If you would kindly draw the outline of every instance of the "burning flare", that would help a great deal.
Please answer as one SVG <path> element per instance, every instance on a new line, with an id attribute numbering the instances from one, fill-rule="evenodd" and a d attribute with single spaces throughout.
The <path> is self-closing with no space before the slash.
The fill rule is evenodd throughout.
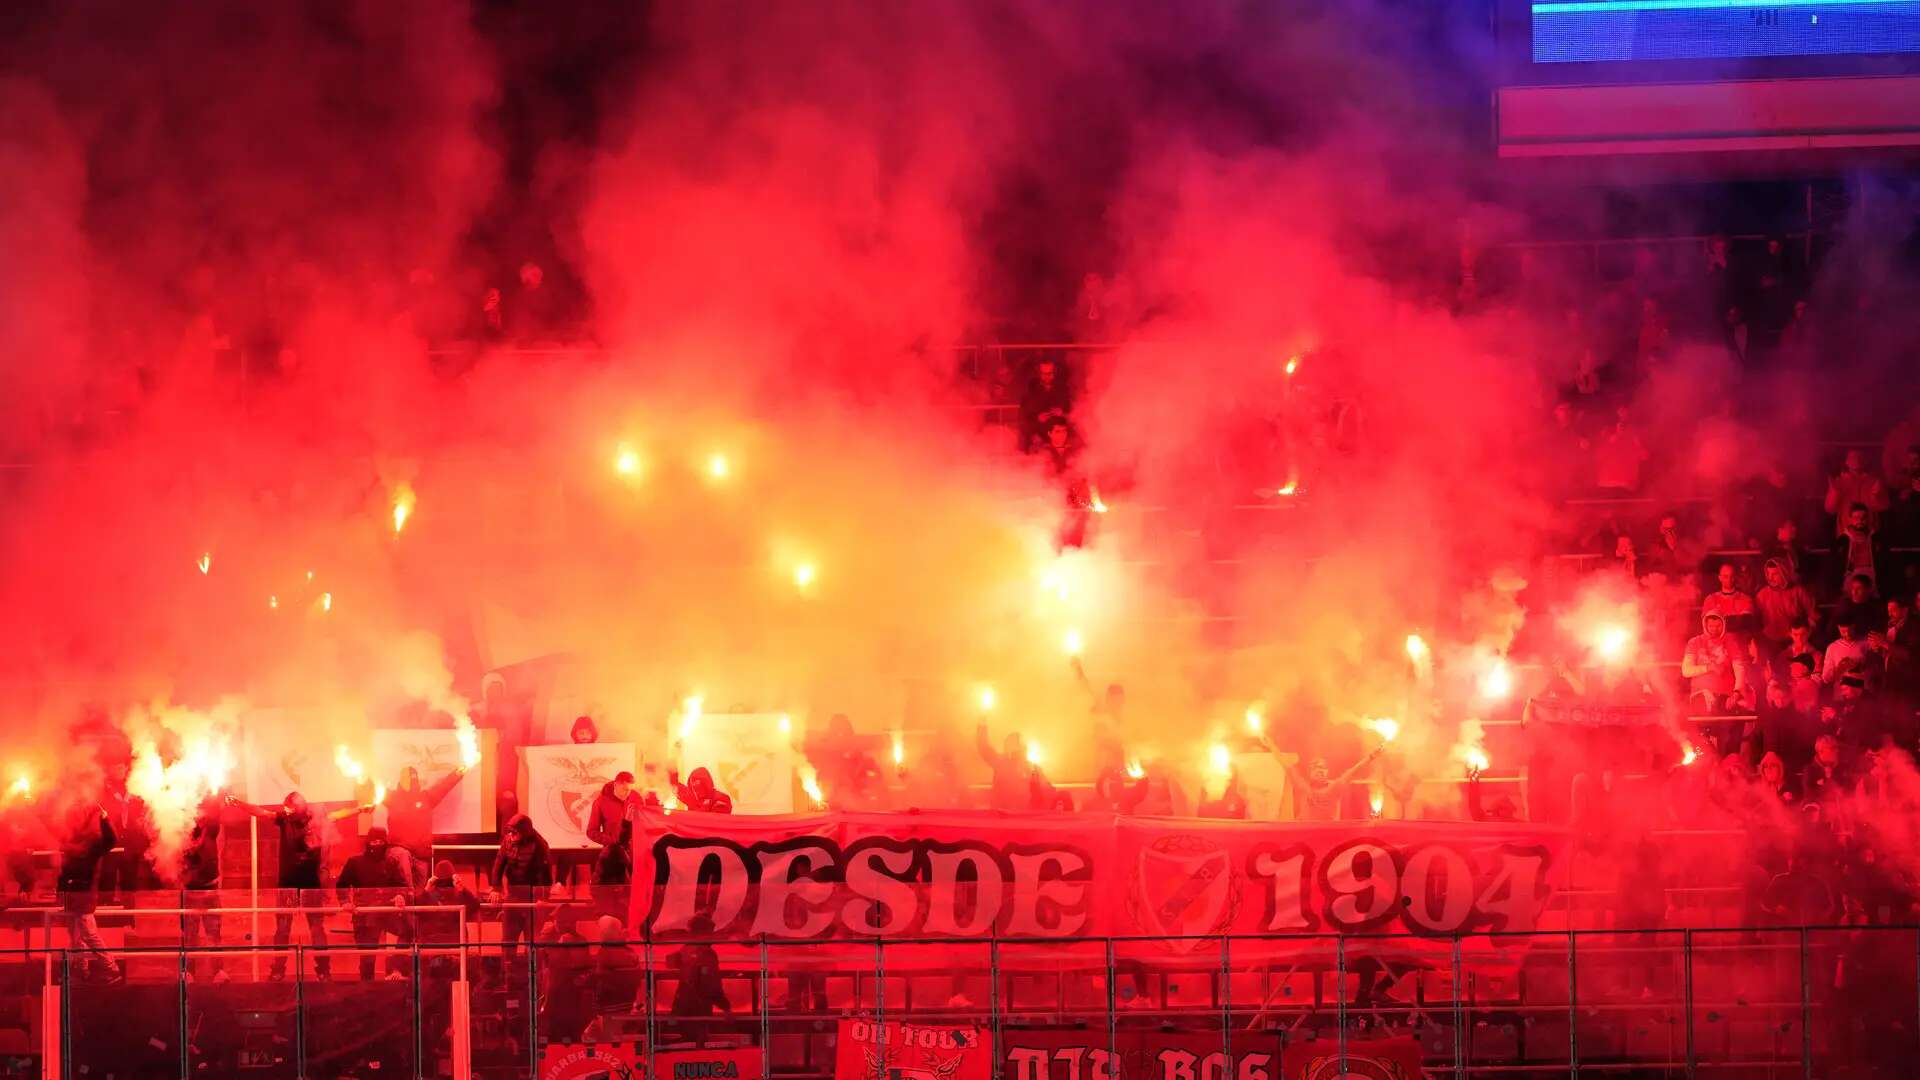
<path id="1" fill-rule="evenodd" d="M 706 470 L 709 478 L 715 481 L 724 481 L 730 476 L 731 468 L 730 461 L 725 454 L 716 452 L 710 455 L 707 462 Z"/>
<path id="2" fill-rule="evenodd" d="M 1232 753 L 1229 747 L 1223 743 L 1214 743 L 1209 747 L 1208 756 L 1209 767 L 1214 773 L 1224 776 L 1230 774 L 1233 766 Z"/>
<path id="3" fill-rule="evenodd" d="M 1700 756 L 1696 747 L 1690 743 L 1684 745 L 1682 754 L 1681 763 L 1682 766 L 1691 766 Z"/>
<path id="4" fill-rule="evenodd" d="M 1370 813 L 1372 817 L 1378 818 L 1382 815 L 1384 804 L 1384 794 L 1378 790 L 1371 792 L 1369 800 Z"/>
<path id="5" fill-rule="evenodd" d="M 894 765 L 898 767 L 904 764 L 904 744 L 902 734 L 897 731 L 892 734 L 891 741 L 891 754 Z"/>
<path id="6" fill-rule="evenodd" d="M 1125 769 L 1127 777 L 1136 781 L 1145 777 L 1146 773 L 1144 766 L 1137 757 L 1129 757 L 1126 762 Z"/>
<path id="7" fill-rule="evenodd" d="M 1063 648 L 1066 654 L 1071 657 L 1080 657 L 1084 650 L 1084 642 L 1081 632 L 1076 628 L 1069 629 L 1064 633 L 1062 641 Z"/>
<path id="8" fill-rule="evenodd" d="M 32 791 L 32 779 L 27 773 L 21 772 L 6 791 L 8 795 L 14 797 L 31 797 Z"/>
<path id="9" fill-rule="evenodd" d="M 1390 743 L 1395 740 L 1400 732 L 1400 723 L 1392 718 L 1379 718 L 1363 721 L 1361 725 L 1380 735 L 1384 742 Z"/>
<path id="10" fill-rule="evenodd" d="M 616 473 L 624 476 L 633 477 L 639 474 L 641 467 L 641 460 L 637 450 L 625 443 L 621 443 L 617 449 L 613 466 Z"/>
<path id="11" fill-rule="evenodd" d="M 462 767 L 468 769 L 476 768 L 481 760 L 478 732 L 470 717 L 463 713 L 455 716 L 455 735 L 459 750 Z"/>
<path id="12" fill-rule="evenodd" d="M 1107 504 L 1103 501 L 1097 490 L 1089 488 L 1090 500 L 1090 509 L 1093 513 L 1104 514 L 1108 512 Z"/>
<path id="13" fill-rule="evenodd" d="M 793 571 L 794 586 L 803 591 L 807 590 L 815 580 L 816 574 L 816 568 L 813 563 L 805 562 L 797 565 Z"/>
<path id="14" fill-rule="evenodd" d="M 1427 659 L 1429 652 L 1428 646 L 1422 637 L 1417 634 L 1410 634 L 1406 636 L 1405 647 L 1408 656 L 1414 663 L 1419 663 Z"/>
<path id="15" fill-rule="evenodd" d="M 1284 367 L 1285 374 L 1290 377 L 1296 374 L 1300 361 L 1299 355 L 1293 355 L 1288 358 Z"/>
<path id="16" fill-rule="evenodd" d="M 364 767 L 351 753 L 348 747 L 344 743 L 336 746 L 334 759 L 337 767 L 342 774 L 357 785 L 365 780 L 366 774 Z"/>
<path id="17" fill-rule="evenodd" d="M 802 764 L 799 771 L 801 786 L 810 801 L 813 808 L 818 809 L 826 809 L 826 803 L 814 769 L 809 765 Z"/>
<path id="18" fill-rule="evenodd" d="M 211 555 L 209 551 L 201 555 L 195 564 L 201 574 L 206 575 L 210 573 L 211 559 Z"/>
<path id="19" fill-rule="evenodd" d="M 416 497 L 410 485 L 403 483 L 395 489 L 392 505 L 392 519 L 394 535 L 399 536 L 413 512 L 416 503 Z"/>
<path id="20" fill-rule="evenodd" d="M 1245 713 L 1245 723 L 1250 733 L 1257 736 L 1262 734 L 1264 730 L 1264 718 L 1257 707 L 1249 707 Z"/>
<path id="21" fill-rule="evenodd" d="M 1593 642 L 1594 653 L 1606 663 L 1616 663 L 1626 658 L 1634 639 L 1632 631 L 1626 627 L 1616 624 L 1610 624 L 1600 628 Z"/>
<path id="22" fill-rule="evenodd" d="M 1512 670 L 1504 658 L 1496 657 L 1482 677 L 1479 688 L 1482 698 L 1489 701 L 1501 701 L 1511 696 L 1513 689 Z"/>
<path id="23" fill-rule="evenodd" d="M 997 695 L 995 689 L 990 685 L 983 685 L 978 688 L 976 699 L 978 707 L 982 712 L 991 712 L 997 707 Z"/>
<path id="24" fill-rule="evenodd" d="M 681 713 L 681 722 L 679 728 L 679 738 L 683 740 L 689 737 L 699 722 L 703 709 L 703 697 L 699 695 L 694 695 L 686 698 L 683 702 Z"/>
<path id="25" fill-rule="evenodd" d="M 1490 761 L 1484 751 L 1476 747 L 1468 749 L 1464 755 L 1464 760 L 1473 772 L 1483 772 L 1490 768 Z"/>
<path id="26" fill-rule="evenodd" d="M 376 782 L 372 801 L 373 805 L 378 806 L 383 805 L 388 791 L 384 785 Z"/>
<path id="27" fill-rule="evenodd" d="M 1028 763 L 1033 766 L 1038 767 L 1043 764 L 1044 755 L 1041 746 L 1036 742 L 1028 740 L 1026 744 L 1025 756 Z"/>
<path id="28" fill-rule="evenodd" d="M 793 726 L 791 717 L 787 714 L 781 714 L 778 719 L 778 730 L 783 735 L 791 735 Z"/>

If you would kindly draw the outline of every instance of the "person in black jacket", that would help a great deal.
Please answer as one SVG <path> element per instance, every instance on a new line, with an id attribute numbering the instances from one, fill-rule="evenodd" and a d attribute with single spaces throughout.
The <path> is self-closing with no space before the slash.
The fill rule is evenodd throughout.
<path id="1" fill-rule="evenodd" d="M 221 883 L 221 843 L 224 801 L 216 795 L 208 795 L 200 804 L 179 855 L 182 907 L 210 909 L 218 906 Z M 220 914 L 211 913 L 202 915 L 184 914 L 182 922 L 184 946 L 189 949 L 220 945 L 222 922 Z M 216 952 L 196 959 L 193 966 L 201 977 L 211 976 L 215 981 L 225 981 L 227 977 Z"/>
<path id="2" fill-rule="evenodd" d="M 79 953 L 79 976 L 86 978 L 99 966 L 104 968 L 108 982 L 124 981 L 124 972 L 105 952 L 105 943 L 100 936 L 96 917 L 97 895 L 102 861 L 115 846 L 116 835 L 108 813 L 98 803 L 89 803 L 74 811 L 62 843 L 62 861 L 56 885 L 65 913 L 69 947 Z"/>
<path id="3" fill-rule="evenodd" d="M 402 861 L 412 883 L 417 887 L 424 884 L 434 861 L 433 816 L 438 805 L 446 799 L 467 773 L 466 765 L 457 765 L 453 770 L 429 786 L 422 788 L 419 771 L 411 766 L 403 768 L 395 788 L 389 792 L 385 804 L 387 811 L 387 831 L 396 856 Z"/>
<path id="4" fill-rule="evenodd" d="M 552 855 L 547 841 L 540 835 L 526 814 L 514 816 L 502 832 L 500 847 L 492 868 L 493 885 L 507 905 L 502 912 L 502 946 L 508 958 L 514 954 L 516 941 L 524 937 L 531 946 L 537 921 L 536 909 L 512 905 L 538 902 L 554 881 Z"/>
<path id="5" fill-rule="evenodd" d="M 349 909 L 354 940 L 360 946 L 359 969 L 362 980 L 374 979 L 375 955 L 387 934 L 392 933 L 401 944 L 407 943 L 409 936 L 403 916 L 396 912 L 363 912 L 356 909 L 362 904 L 375 907 L 404 907 L 410 884 L 401 856 L 391 846 L 388 830 L 373 826 L 364 836 L 362 852 L 347 859 L 341 869 L 336 886 L 342 904 Z M 404 966 L 397 955 L 388 954 L 388 979 L 404 978 Z"/>
<path id="6" fill-rule="evenodd" d="M 323 823 L 342 820 L 373 810 L 372 804 L 350 805 L 322 817 L 316 815 L 302 793 L 289 792 L 281 805 L 268 807 L 242 803 L 230 796 L 231 803 L 249 815 L 272 825 L 278 833 L 277 907 L 283 909 L 276 913 L 274 945 L 283 948 L 290 943 L 293 920 L 292 907 L 318 908 L 324 905 L 324 850 Z M 309 910 L 305 917 L 312 946 L 326 945 L 325 916 L 322 912 Z M 280 950 L 273 959 L 269 977 L 276 981 L 285 979 L 288 953 Z M 315 973 L 322 980 L 331 976 L 330 959 L 323 949 L 315 956 Z"/>

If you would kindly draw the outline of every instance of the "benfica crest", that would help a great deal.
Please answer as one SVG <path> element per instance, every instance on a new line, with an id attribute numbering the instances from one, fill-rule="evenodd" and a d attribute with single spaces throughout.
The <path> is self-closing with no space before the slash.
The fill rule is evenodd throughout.
<path id="1" fill-rule="evenodd" d="M 1285 1069 L 1284 1080 L 1419 1080 L 1423 1075 L 1420 1046 L 1416 1040 L 1404 1037 L 1348 1043 L 1344 1061 L 1336 1048 L 1316 1049 L 1290 1061 Z M 1296 1052 L 1290 1048 L 1287 1054 L 1292 1055 Z"/>
<path id="2" fill-rule="evenodd" d="M 1137 928 L 1147 934 L 1164 938 L 1163 945 L 1173 952 L 1190 952 L 1201 944 L 1200 936 L 1220 934 L 1230 927 L 1239 904 L 1239 881 L 1229 852 L 1210 839 L 1195 834 L 1177 834 L 1160 837 L 1139 850 L 1128 905 Z"/>

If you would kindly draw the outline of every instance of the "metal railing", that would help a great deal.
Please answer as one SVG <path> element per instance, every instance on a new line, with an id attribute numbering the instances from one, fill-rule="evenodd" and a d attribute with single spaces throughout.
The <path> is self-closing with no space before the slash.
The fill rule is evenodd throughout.
<path id="1" fill-rule="evenodd" d="M 758 1055 L 741 1080 L 829 1076 L 851 1024 L 974 1031 L 995 1080 L 1035 1080 L 1030 1044 L 1078 1045 L 1121 1057 L 1163 1044 L 1220 1052 L 1230 1064 L 1257 1054 L 1369 1055 L 1383 1038 L 1413 1049 L 1428 1076 L 1651 1074 L 1832 1077 L 1842 1064 L 1895 1076 L 1920 1052 L 1920 925 L 1548 930 L 1451 936 L 1297 934 L 1195 937 L 720 939 L 657 939 L 598 929 L 629 897 L 614 889 L 587 903 L 516 898 L 469 925 L 461 907 L 352 909 L 364 917 L 461 913 L 459 942 L 185 946 L 127 941 L 107 951 L 126 973 L 125 982 L 88 979 L 84 951 L 62 946 L 0 950 L 0 983 L 30 1008 L 0 1008 L 0 1062 L 35 1057 L 40 1076 L 533 1076 L 564 1047 L 643 1061 L 654 1077 L 659 1054 L 726 1046 Z M 498 918 L 520 912 L 546 929 L 538 942 L 500 940 Z M 261 978 L 229 959 L 263 955 L 291 962 L 291 979 Z M 330 961 L 344 956 L 391 973 L 364 979 Z M 161 921 L 183 912 L 132 912 Z"/>

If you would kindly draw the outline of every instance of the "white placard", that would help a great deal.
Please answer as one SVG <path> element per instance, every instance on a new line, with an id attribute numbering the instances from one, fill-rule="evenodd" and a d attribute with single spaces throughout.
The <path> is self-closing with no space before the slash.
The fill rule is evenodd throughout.
<path id="1" fill-rule="evenodd" d="M 592 808 L 603 787 L 620 771 L 636 772 L 634 743 L 561 744 L 522 747 L 526 778 L 522 808 L 552 848 L 592 847 L 584 835 Z"/>
<path id="2" fill-rule="evenodd" d="M 394 788 L 403 767 L 411 766 L 418 770 L 421 786 L 425 789 L 454 770 L 460 759 L 458 742 L 452 728 L 438 729 L 376 729 L 371 736 L 370 779 Z M 490 769 L 484 767 L 492 752 L 493 731 L 482 729 L 480 733 L 483 767 L 472 769 L 434 810 L 433 827 L 435 834 L 483 832 L 491 828 Z"/>
<path id="3" fill-rule="evenodd" d="M 713 776 L 717 787 L 731 797 L 736 814 L 785 814 L 794 812 L 795 755 L 790 734 L 781 732 L 778 714 L 707 714 L 700 717 L 682 742 L 678 758 L 682 781 L 694 767 L 706 767 Z M 679 738 L 678 720 L 669 731 L 669 743 Z"/>

